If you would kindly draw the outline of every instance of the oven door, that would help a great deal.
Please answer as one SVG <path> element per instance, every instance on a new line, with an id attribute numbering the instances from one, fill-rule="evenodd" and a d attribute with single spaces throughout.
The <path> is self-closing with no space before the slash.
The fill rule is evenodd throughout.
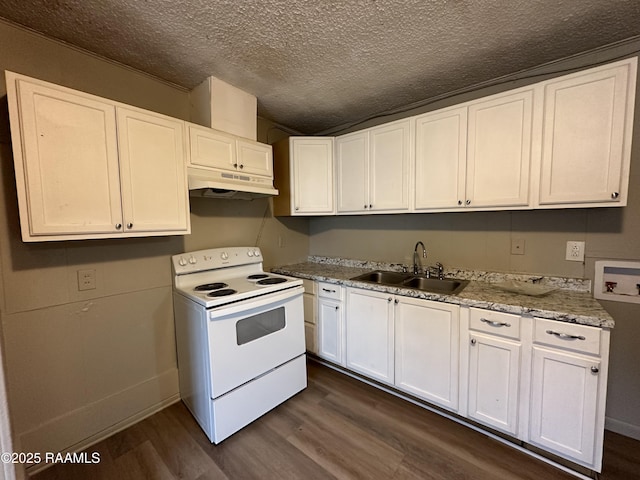
<path id="1" fill-rule="evenodd" d="M 214 399 L 255 378 L 268 372 L 305 352 L 303 304 L 302 295 L 304 289 L 300 286 L 214 309 L 208 312 L 208 337 L 211 360 L 211 392 Z"/>

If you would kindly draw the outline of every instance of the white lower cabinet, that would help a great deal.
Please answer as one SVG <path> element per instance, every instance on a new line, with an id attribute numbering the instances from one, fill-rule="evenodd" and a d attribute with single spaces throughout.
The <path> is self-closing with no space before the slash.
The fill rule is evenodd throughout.
<path id="1" fill-rule="evenodd" d="M 467 390 L 468 407 L 467 416 L 473 420 L 505 433 L 515 436 L 519 436 L 519 412 L 522 403 L 527 401 L 520 394 L 522 371 L 527 363 L 522 360 L 521 318 L 515 315 L 475 308 L 469 308 L 468 375 Z"/>
<path id="2" fill-rule="evenodd" d="M 459 307 L 451 304 L 401 297 L 395 297 L 395 386 L 400 389 L 448 409 L 456 411 L 458 407 L 459 333 Z"/>
<path id="3" fill-rule="evenodd" d="M 348 368 L 379 381 L 390 384 L 394 384 L 394 336 L 393 295 L 361 289 L 347 288 L 346 339 L 347 347 L 346 364 Z"/>
<path id="4" fill-rule="evenodd" d="M 542 319 L 535 319 L 529 434 L 529 442 L 563 457 L 597 471 L 601 471 L 608 358 L 609 331 L 599 328 L 570 324 L 564 324 Z"/>
<path id="5" fill-rule="evenodd" d="M 345 343 L 344 324 L 344 307 L 343 309 L 344 288 L 337 285 L 326 283 L 318 283 L 318 356 L 335 363 L 345 366 L 344 343 Z"/>

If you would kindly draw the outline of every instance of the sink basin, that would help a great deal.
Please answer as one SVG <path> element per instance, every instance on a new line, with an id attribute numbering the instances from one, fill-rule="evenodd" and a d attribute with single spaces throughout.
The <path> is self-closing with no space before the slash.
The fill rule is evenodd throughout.
<path id="1" fill-rule="evenodd" d="M 413 277 L 404 281 L 402 284 L 405 287 L 413 288 L 425 291 L 436 293 L 455 294 L 461 291 L 470 282 L 467 280 L 447 279 L 443 279 L 420 277 Z"/>
<path id="2" fill-rule="evenodd" d="M 391 285 L 396 285 L 400 284 L 404 281 L 413 276 L 414 275 L 403 273 L 398 272 L 378 271 L 374 271 L 352 278 L 354 280 L 368 282 L 373 283 Z"/>
<path id="3" fill-rule="evenodd" d="M 446 279 L 429 278 L 415 275 L 410 273 L 406 273 L 383 271 L 378 270 L 360 275 L 351 279 L 352 280 L 391 286 L 398 286 L 406 288 L 411 288 L 423 291 L 435 293 L 449 294 L 453 295 L 459 293 L 469 282 L 468 280 Z"/>

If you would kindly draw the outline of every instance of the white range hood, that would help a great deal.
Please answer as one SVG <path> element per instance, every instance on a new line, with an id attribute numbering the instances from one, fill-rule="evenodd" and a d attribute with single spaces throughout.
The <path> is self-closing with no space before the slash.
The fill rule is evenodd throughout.
<path id="1" fill-rule="evenodd" d="M 251 200 L 261 198 L 278 195 L 278 190 L 273 188 L 272 179 L 264 178 L 256 176 L 226 172 L 188 168 L 188 184 L 191 196 L 211 198 L 221 198 Z"/>

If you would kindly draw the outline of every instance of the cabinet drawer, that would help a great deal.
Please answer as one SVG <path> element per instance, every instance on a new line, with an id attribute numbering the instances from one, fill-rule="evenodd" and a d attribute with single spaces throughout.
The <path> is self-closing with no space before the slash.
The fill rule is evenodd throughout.
<path id="1" fill-rule="evenodd" d="M 470 322 L 469 327 L 474 330 L 515 339 L 520 339 L 520 317 L 517 315 L 475 308 L 470 308 Z"/>
<path id="2" fill-rule="evenodd" d="M 342 287 L 335 284 L 322 282 L 318 282 L 318 293 L 319 297 L 329 298 L 341 301 L 343 298 L 342 291 Z"/>
<path id="3" fill-rule="evenodd" d="M 534 337 L 534 342 L 596 355 L 600 355 L 600 346 L 601 330 L 600 328 L 557 321 L 538 318 L 535 318 Z"/>
<path id="4" fill-rule="evenodd" d="M 315 281 L 307 279 L 303 279 L 303 286 L 306 294 L 315 295 L 317 294 L 317 285 Z"/>

